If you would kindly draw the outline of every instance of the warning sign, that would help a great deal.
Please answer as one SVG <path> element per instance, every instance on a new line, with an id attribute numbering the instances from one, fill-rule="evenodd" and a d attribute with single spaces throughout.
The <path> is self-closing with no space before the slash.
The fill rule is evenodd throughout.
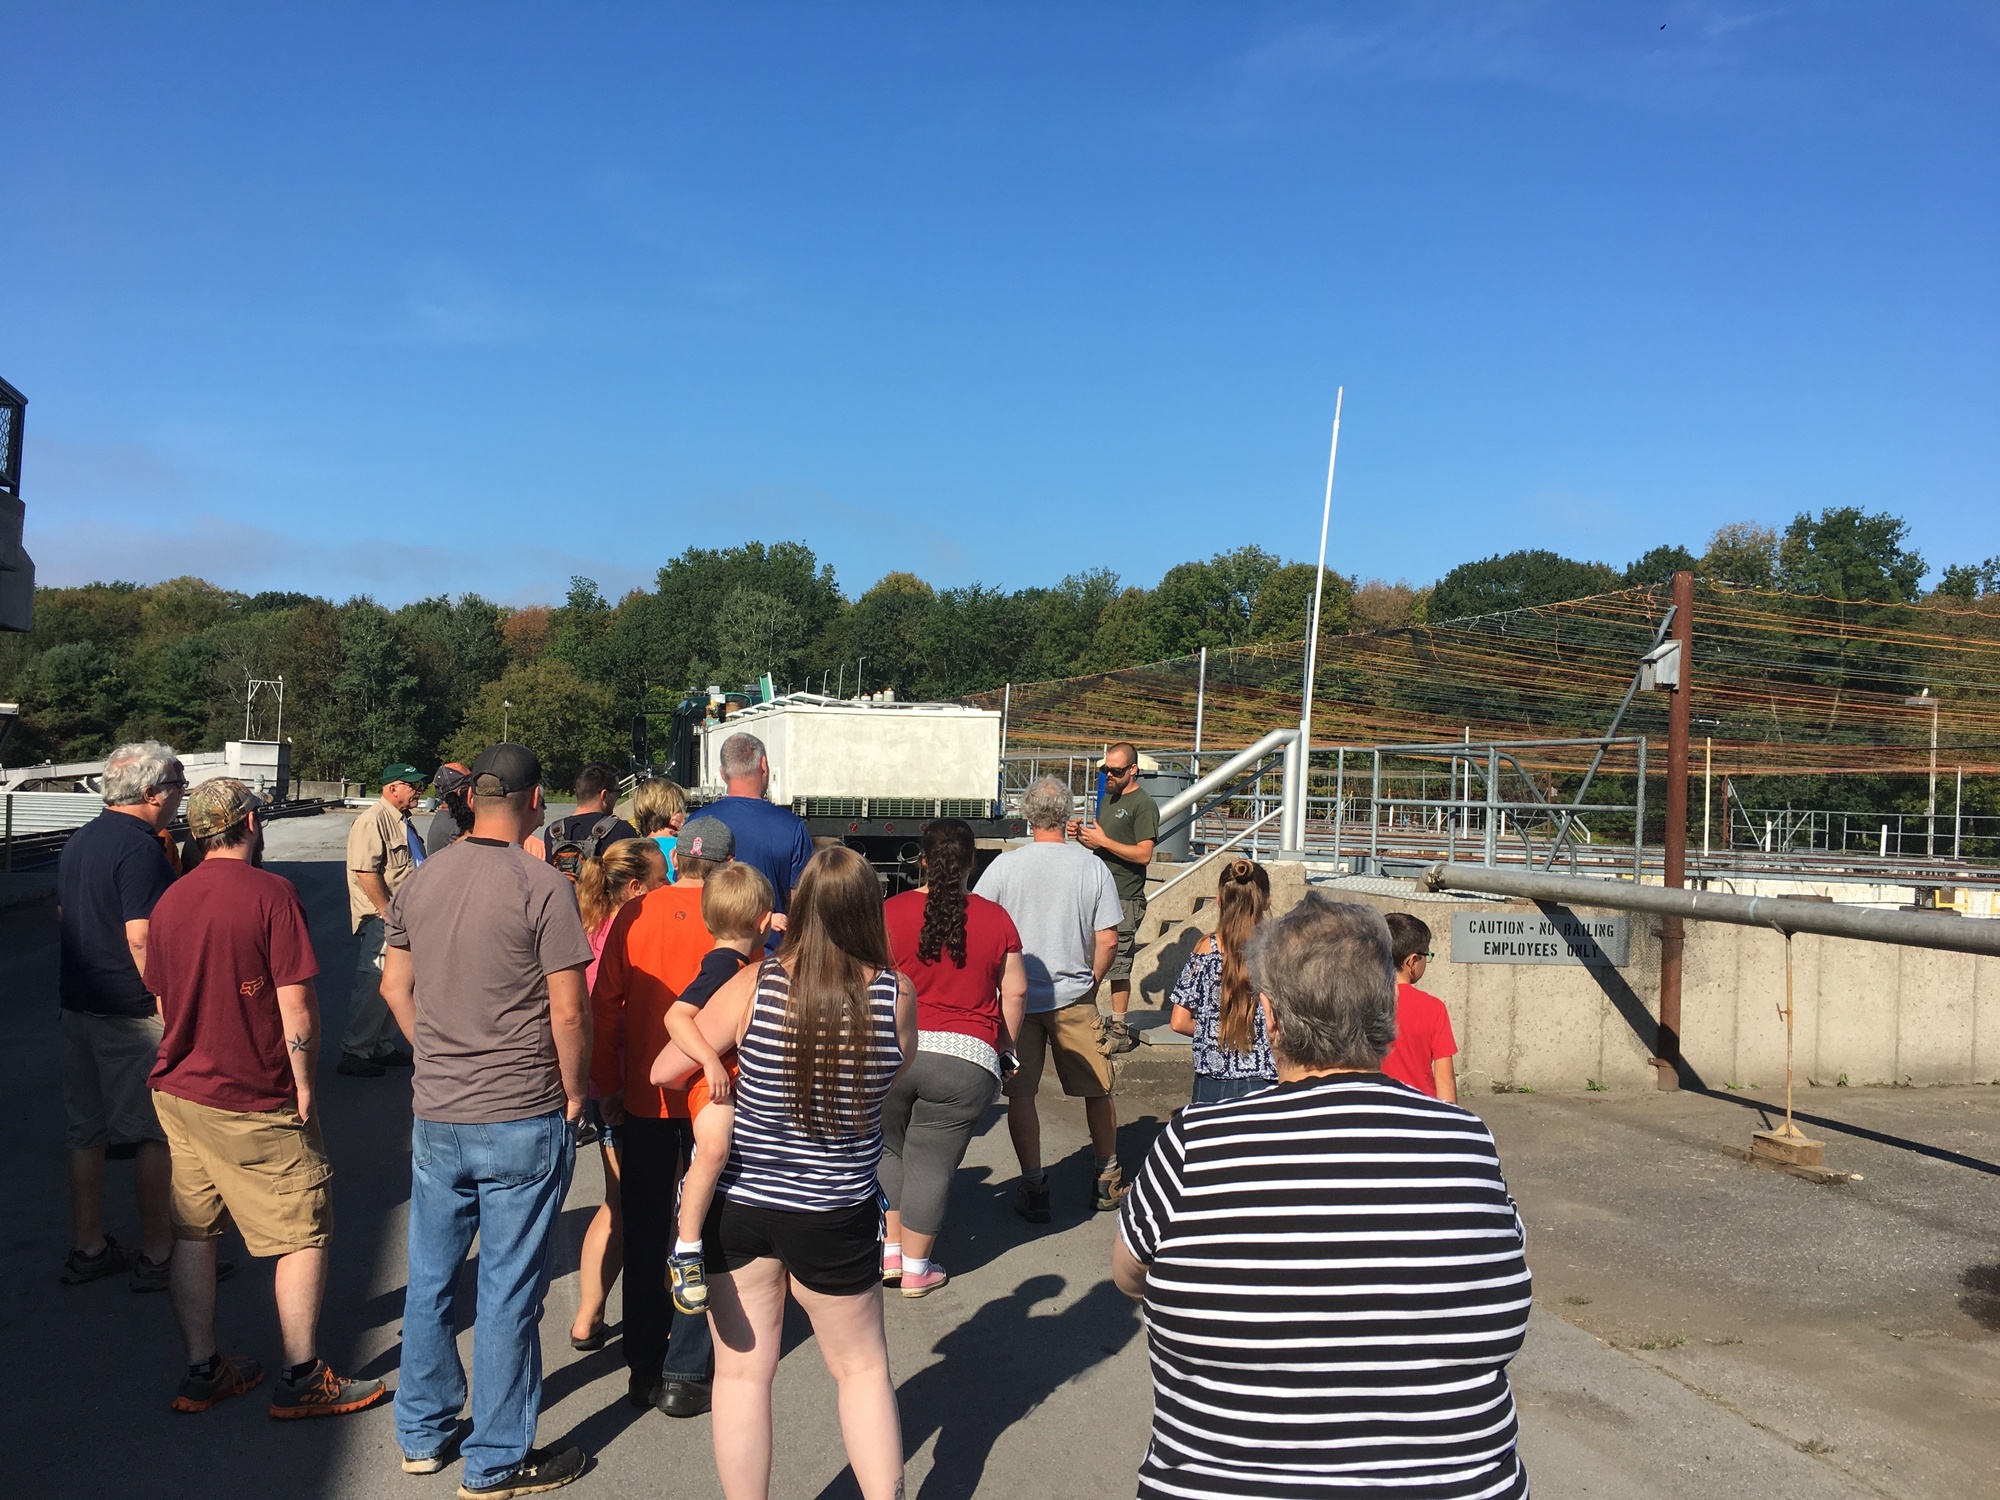
<path id="1" fill-rule="evenodd" d="M 1566 913 L 1556 916 L 1514 911 L 1460 911 L 1453 914 L 1450 958 L 1455 962 L 1625 967 L 1630 959 L 1630 919 L 1628 915 L 1578 916 Z"/>

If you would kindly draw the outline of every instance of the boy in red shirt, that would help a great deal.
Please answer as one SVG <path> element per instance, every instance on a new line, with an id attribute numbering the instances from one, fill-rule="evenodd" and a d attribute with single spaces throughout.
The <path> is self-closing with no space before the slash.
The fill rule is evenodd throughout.
<path id="1" fill-rule="evenodd" d="M 1392 938 L 1397 980 L 1397 1039 L 1382 1065 L 1382 1073 L 1448 1103 L 1458 1103 L 1452 1058 L 1458 1051 L 1446 1007 L 1439 998 L 1415 987 L 1425 974 L 1433 940 L 1430 926 L 1412 914 L 1396 912 L 1385 914 Z"/>

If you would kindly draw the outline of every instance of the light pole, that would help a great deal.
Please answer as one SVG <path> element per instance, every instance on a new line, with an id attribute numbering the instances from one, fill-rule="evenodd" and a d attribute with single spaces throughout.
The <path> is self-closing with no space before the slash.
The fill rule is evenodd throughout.
<path id="1" fill-rule="evenodd" d="M 858 658 L 857 667 L 857 699 L 863 695 L 863 686 L 862 669 L 866 659 L 865 655 Z"/>
<path id="2" fill-rule="evenodd" d="M 1905 706 L 1920 708 L 1928 707 L 1931 714 L 1929 780 L 1927 812 L 1927 836 L 1926 859 L 1935 859 L 1939 718 L 1939 701 L 1926 687 L 1921 695 L 1904 699 Z"/>
<path id="3" fill-rule="evenodd" d="M 503 728 L 502 741 L 507 743 L 509 736 L 509 731 L 511 704 L 510 700 L 503 698 Z"/>
<path id="4" fill-rule="evenodd" d="M 1299 794 L 1293 826 L 1285 831 L 1280 840 L 1281 847 L 1304 848 L 1308 800 L 1306 789 L 1309 779 L 1313 697 L 1331 502 L 1344 393 L 1343 385 L 1337 389 L 1326 482 L 1317 569 L 1305 653 L 1299 748 Z"/>

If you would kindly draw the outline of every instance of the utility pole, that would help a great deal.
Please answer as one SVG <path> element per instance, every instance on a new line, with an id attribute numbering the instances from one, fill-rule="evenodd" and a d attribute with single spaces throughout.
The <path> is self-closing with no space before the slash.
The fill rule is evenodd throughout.
<path id="1" fill-rule="evenodd" d="M 1279 842 L 1281 848 L 1304 849 L 1307 815 L 1313 697 L 1331 503 L 1345 386 L 1337 388 L 1325 492 L 1315 587 L 1305 655 L 1298 765 L 1299 784 L 1293 827 L 1284 830 Z"/>
<path id="2" fill-rule="evenodd" d="M 1920 708 L 1928 707 L 1931 714 L 1930 737 L 1929 785 L 1927 809 L 1927 834 L 1926 859 L 1934 859 L 1936 851 L 1939 726 L 1939 699 L 1933 696 L 1927 686 L 1919 696 L 1904 699 L 1905 706 Z"/>
<path id="3" fill-rule="evenodd" d="M 1205 682 L 1208 648 L 1204 645 L 1199 648 L 1197 699 L 1192 762 L 1191 767 L 1194 777 L 1200 778 L 1200 757 L 1202 749 L 1205 702 Z"/>
<path id="4" fill-rule="evenodd" d="M 1664 885 L 1671 889 L 1684 888 L 1687 830 L 1687 799 L 1689 775 L 1690 705 L 1692 682 L 1692 573 L 1680 570 L 1672 579 L 1673 622 L 1671 629 L 1679 658 L 1669 706 L 1669 733 L 1663 864 Z M 1666 1092 L 1680 1088 L 1681 1047 L 1680 1041 L 1685 919 L 1678 916 L 1662 917 L 1658 1043 L 1655 1059 L 1657 1087 Z"/>

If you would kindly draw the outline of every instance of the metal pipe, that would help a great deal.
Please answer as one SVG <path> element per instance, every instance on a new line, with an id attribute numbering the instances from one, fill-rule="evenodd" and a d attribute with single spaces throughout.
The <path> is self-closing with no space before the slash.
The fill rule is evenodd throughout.
<path id="1" fill-rule="evenodd" d="M 1204 645 L 1199 649 L 1197 700 L 1194 733 L 1193 755 L 1190 768 L 1193 775 L 1199 776 L 1204 724 L 1205 702 L 1205 683 L 1208 648 Z"/>
<path id="2" fill-rule="evenodd" d="M 1303 785 L 1305 758 L 1302 747 L 1303 735 L 1303 731 L 1284 746 L 1281 788 L 1281 805 L 1288 815 L 1280 819 L 1279 852 L 1298 851 L 1303 849 L 1304 809 Z"/>
<path id="3" fill-rule="evenodd" d="M 1295 726 L 1271 731 L 1251 746 L 1233 756 L 1161 805 L 1158 815 L 1163 826 L 1176 816 L 1189 811 L 1211 793 L 1224 789 L 1245 771 L 1279 749 L 1297 744 L 1299 732 Z"/>
<path id="4" fill-rule="evenodd" d="M 1677 890 L 1622 881 L 1566 876 L 1514 868 L 1441 863 L 1429 869 L 1419 883 L 1429 891 L 1453 890 L 1765 928 L 1784 933 L 1800 933 L 2000 957 L 2000 921 L 1942 913 L 1864 908 L 1778 897 L 1749 897 L 1699 890 Z"/>

